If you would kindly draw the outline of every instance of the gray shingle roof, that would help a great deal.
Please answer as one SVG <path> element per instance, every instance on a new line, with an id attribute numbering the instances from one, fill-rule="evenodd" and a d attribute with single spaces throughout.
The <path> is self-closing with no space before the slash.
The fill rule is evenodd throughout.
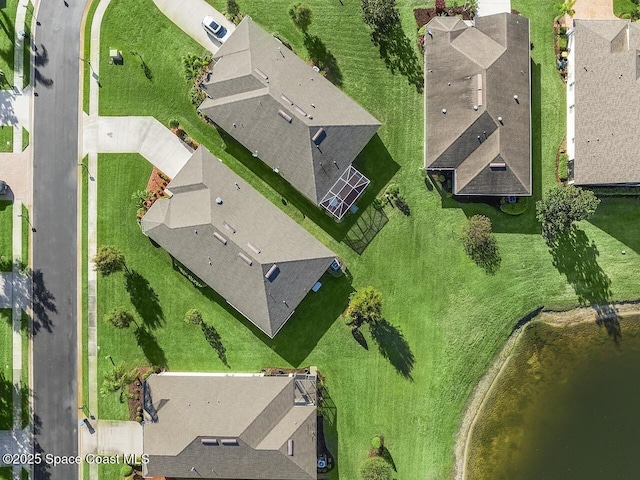
<path id="1" fill-rule="evenodd" d="M 474 27 L 469 27 L 461 19 L 453 17 L 436 17 L 429 22 L 426 29 L 432 33 L 425 36 L 426 100 L 426 168 L 435 170 L 446 169 L 454 170 L 454 195 L 530 195 L 532 187 L 531 172 L 531 146 L 529 20 L 509 12 L 477 18 Z M 492 163 L 505 163 L 504 168 L 490 168 Z"/>
<path id="2" fill-rule="evenodd" d="M 589 185 L 627 183 L 640 183 L 640 163 L 637 158 L 640 147 L 640 137 L 638 133 L 638 113 L 640 109 L 640 25 L 628 20 L 574 20 L 573 42 L 575 93 L 575 141 L 574 182 L 579 185 Z"/>
<path id="3" fill-rule="evenodd" d="M 284 479 L 308 480 L 317 478 L 317 428 L 315 404 L 295 404 L 296 377 L 244 375 L 221 375 L 164 373 L 150 376 L 145 383 L 145 423 L 143 429 L 143 451 L 150 456 L 150 461 L 145 467 L 145 476 L 165 476 L 183 478 L 263 479 L 267 480 Z M 235 440 L 238 445 L 224 445 L 223 439 Z M 292 440 L 293 456 L 287 451 Z"/>
<path id="4" fill-rule="evenodd" d="M 143 231 L 218 293 L 233 306 L 269 336 L 273 337 L 290 317 L 294 310 L 336 257 L 332 252 L 256 191 L 204 148 L 200 147 L 167 187 L 173 194 L 172 198 L 158 199 L 142 219 Z"/>
<path id="5" fill-rule="evenodd" d="M 258 151 L 258 157 L 271 167 L 278 167 L 280 174 L 304 195 L 317 204 L 366 145 L 380 126 L 380 122 L 249 18 L 245 17 L 230 37 L 214 56 L 216 64 L 201 86 L 209 97 L 198 109 L 252 152 Z M 327 135 L 318 145 L 311 140 L 322 127 Z"/>

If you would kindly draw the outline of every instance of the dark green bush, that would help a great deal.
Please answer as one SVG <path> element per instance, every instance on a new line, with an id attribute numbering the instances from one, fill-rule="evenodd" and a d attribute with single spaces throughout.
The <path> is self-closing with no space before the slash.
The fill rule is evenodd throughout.
<path id="1" fill-rule="evenodd" d="M 567 49 L 567 39 L 565 35 L 562 35 L 558 36 L 558 46 L 560 51 L 566 51 Z"/>
<path id="2" fill-rule="evenodd" d="M 500 205 L 500 210 L 504 213 L 515 216 L 520 215 L 526 211 L 528 207 L 528 197 L 518 197 L 516 203 L 511 204 L 503 200 Z"/>

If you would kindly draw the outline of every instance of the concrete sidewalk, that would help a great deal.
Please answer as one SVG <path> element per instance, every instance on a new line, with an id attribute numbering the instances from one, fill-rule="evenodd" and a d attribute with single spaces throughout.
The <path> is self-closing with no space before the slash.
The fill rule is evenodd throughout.
<path id="1" fill-rule="evenodd" d="M 235 25 L 231 22 L 220 12 L 215 9 L 203 0 L 153 0 L 157 7 L 173 22 L 207 50 L 214 53 L 220 48 L 221 44 L 219 39 L 206 33 L 201 24 L 205 16 L 209 15 L 219 24 L 223 26 L 228 30 L 223 40 L 229 37 L 235 29 Z"/>
<path id="2" fill-rule="evenodd" d="M 573 19 L 614 19 L 618 18 L 614 15 L 613 6 L 613 0 L 577 0 L 573 8 L 575 12 Z"/>

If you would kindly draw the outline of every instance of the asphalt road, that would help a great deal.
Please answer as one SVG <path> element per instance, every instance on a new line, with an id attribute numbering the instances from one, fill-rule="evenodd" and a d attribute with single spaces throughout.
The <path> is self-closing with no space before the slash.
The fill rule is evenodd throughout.
<path id="1" fill-rule="evenodd" d="M 38 230 L 33 234 L 34 306 L 33 361 L 35 432 L 35 452 L 69 457 L 78 455 L 77 346 L 77 280 L 77 182 L 78 166 L 79 50 L 80 27 L 86 0 L 42 0 L 38 12 L 39 25 L 32 40 L 37 48 L 35 55 L 35 72 L 34 131 L 32 136 L 34 149 L 34 180 L 32 225 Z M 35 468 L 35 480 L 73 480 L 78 478 L 78 465 L 47 465 L 43 463 Z"/>

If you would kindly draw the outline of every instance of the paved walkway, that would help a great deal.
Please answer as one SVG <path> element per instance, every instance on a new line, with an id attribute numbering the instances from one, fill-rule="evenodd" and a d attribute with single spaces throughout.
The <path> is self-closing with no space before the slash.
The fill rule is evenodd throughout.
<path id="1" fill-rule="evenodd" d="M 225 40 L 235 29 L 235 25 L 231 22 L 221 13 L 215 9 L 203 0 L 153 0 L 157 7 L 173 22 L 207 50 L 214 53 L 219 49 L 221 42 L 215 37 L 207 34 L 203 28 L 201 23 L 205 16 L 209 15 L 218 23 L 226 28 L 228 33 L 224 36 Z"/>

